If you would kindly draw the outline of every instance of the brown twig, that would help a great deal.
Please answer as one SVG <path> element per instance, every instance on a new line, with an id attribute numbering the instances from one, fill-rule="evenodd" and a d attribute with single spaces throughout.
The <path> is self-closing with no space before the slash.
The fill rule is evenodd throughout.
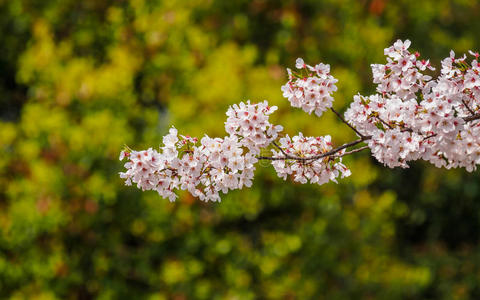
<path id="1" fill-rule="evenodd" d="M 287 153 L 277 144 L 273 141 L 273 145 L 280 150 L 283 156 L 279 157 L 259 156 L 258 155 L 257 159 L 262 160 L 279 161 L 277 160 L 296 160 L 302 162 L 314 161 L 315 160 L 334 155 L 342 150 L 356 145 L 365 141 L 370 140 L 373 136 L 366 136 L 362 135 L 355 129 L 349 124 L 341 118 L 337 112 L 332 108 L 330 109 L 346 124 L 361 136 L 361 138 L 351 142 L 345 144 L 329 151 L 318 155 L 307 157 L 300 157 L 291 155 Z M 480 113 L 477 113 L 471 116 L 463 118 L 464 122 L 468 122 L 480 119 Z M 368 148 L 368 146 L 362 146 L 362 147 L 346 152 L 339 156 L 338 157 L 354 153 L 359 152 Z M 423 140 L 426 140 L 432 137 L 436 136 L 436 134 L 432 134 L 424 138 Z M 414 131 L 408 128 L 405 128 L 401 131 Z M 380 119 L 380 121 L 385 122 Z"/>
<path id="2" fill-rule="evenodd" d="M 468 105 L 465 100 L 462 100 L 462 102 L 470 113 L 473 115 L 475 115 L 475 113 Z"/>
<path id="3" fill-rule="evenodd" d="M 436 136 L 438 134 L 432 134 L 428 136 L 423 139 L 422 141 L 424 141 L 428 139 Z"/>
<path id="4" fill-rule="evenodd" d="M 284 148 L 281 148 L 274 140 L 272 143 L 276 148 L 280 150 L 283 155 L 288 156 L 290 155 L 286 153 L 283 149 Z"/>
<path id="5" fill-rule="evenodd" d="M 286 160 L 290 159 L 299 161 L 303 161 L 303 162 L 311 160 L 315 160 L 329 156 L 333 155 L 342 150 L 356 145 L 367 140 L 371 139 L 371 136 L 364 136 L 364 137 L 349 143 L 344 144 L 341 146 L 324 153 L 318 155 L 307 157 L 300 157 L 294 156 L 287 154 L 281 157 L 275 157 L 261 156 L 257 157 L 257 159 L 264 160 L 270 160 L 274 161 L 281 160 Z"/>
<path id="6" fill-rule="evenodd" d="M 393 127 L 388 123 L 378 116 L 375 116 L 375 118 L 377 118 L 380 122 L 384 124 L 391 129 L 393 129 Z"/>
<path id="7" fill-rule="evenodd" d="M 468 122 L 480 119 L 480 113 L 475 113 L 477 114 L 474 114 L 471 116 L 463 118 L 464 121 L 467 122 Z"/>
<path id="8" fill-rule="evenodd" d="M 349 123 L 332 107 L 330 107 L 330 110 L 344 123 L 354 131 L 359 137 L 363 138 L 365 136 L 359 132 L 356 128 Z"/>

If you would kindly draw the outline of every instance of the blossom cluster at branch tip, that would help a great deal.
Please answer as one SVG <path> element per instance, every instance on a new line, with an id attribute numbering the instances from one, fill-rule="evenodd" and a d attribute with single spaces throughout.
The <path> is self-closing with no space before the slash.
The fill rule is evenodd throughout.
<path id="1" fill-rule="evenodd" d="M 274 106 L 270 107 L 267 101 L 252 105 L 249 100 L 245 103 L 241 102 L 239 105 L 235 104 L 228 109 L 226 114 L 228 117 L 225 123 L 225 131 L 231 135 L 236 136 L 240 139 L 242 145 L 248 148 L 253 154 L 260 154 L 260 149 L 267 146 L 278 137 L 278 133 L 282 131 L 283 127 L 279 125 L 274 126 L 269 121 L 269 115 L 276 111 L 278 107 Z"/>
<path id="2" fill-rule="evenodd" d="M 298 58 L 296 62 L 296 67 L 299 71 L 297 72 L 287 68 L 288 76 L 288 82 L 284 85 L 281 88 L 284 97 L 288 99 L 291 105 L 291 106 L 300 108 L 310 114 L 314 112 L 317 116 L 321 116 L 328 108 L 332 107 L 333 97 L 330 95 L 338 89 L 335 84 L 338 80 L 331 75 L 330 74 L 330 66 L 320 63 L 314 66 L 311 66 L 304 63 L 303 59 Z"/>
<path id="3" fill-rule="evenodd" d="M 374 82 L 377 86 L 377 94 L 366 96 L 356 95 L 350 107 L 345 113 L 345 119 L 357 129 L 363 136 L 372 136 L 368 143 L 374 157 L 389 167 L 408 167 L 407 161 L 422 159 L 430 162 L 436 166 L 450 168 L 463 167 L 472 172 L 480 162 L 480 126 L 477 116 L 480 106 L 480 70 L 477 53 L 470 51 L 468 52 L 475 57 L 468 63 L 466 55 L 456 59 L 453 51 L 442 62 L 441 75 L 435 79 L 421 72 L 434 69 L 427 60 L 419 60 L 420 54 L 409 52 L 410 41 L 403 42 L 399 40 L 392 46 L 385 49 L 388 64 L 372 64 Z"/>

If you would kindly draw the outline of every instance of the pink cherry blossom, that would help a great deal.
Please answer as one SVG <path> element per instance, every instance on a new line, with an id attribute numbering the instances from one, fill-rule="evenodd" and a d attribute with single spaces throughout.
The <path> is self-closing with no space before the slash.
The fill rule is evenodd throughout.
<path id="1" fill-rule="evenodd" d="M 367 96 L 355 95 L 343 118 L 332 106 L 337 79 L 330 75 L 330 66 L 322 63 L 310 66 L 299 57 L 295 63 L 297 72 L 287 68 L 288 82 L 280 88 L 291 105 L 320 116 L 329 109 L 358 136 L 357 140 L 335 147 L 330 136 L 306 137 L 302 134 L 280 137 L 283 127 L 270 123 L 270 115 L 278 109 L 266 101 L 258 103 L 244 102 L 230 106 L 226 113 L 225 131 L 228 135 L 222 138 L 205 136 L 200 139 L 180 134 L 173 126 L 163 138 L 163 145 L 158 149 L 135 151 L 128 148 L 120 152 L 119 160 L 126 160 L 125 171 L 119 173 L 126 185 L 136 184 L 142 190 L 154 190 L 162 197 L 175 201 L 178 190 L 184 190 L 204 201 L 220 201 L 220 194 L 252 185 L 256 163 L 260 160 L 269 161 L 280 178 L 290 178 L 296 182 L 322 184 L 348 176 L 352 173 L 342 162 L 342 156 L 370 149 L 372 156 L 385 166 L 406 168 L 410 162 L 422 159 L 437 167 L 454 168 L 464 168 L 469 172 L 474 171 L 480 162 L 480 69 L 478 52 L 468 51 L 474 59 L 468 60 L 466 55 L 457 58 L 453 50 L 441 63 L 440 75 L 434 79 L 428 72 L 435 70 L 428 59 L 421 59 L 419 53 L 410 51 L 411 42 L 398 40 L 385 50 L 386 64 L 371 64 L 376 93 Z M 271 156 L 261 156 L 262 150 L 266 150 Z"/>
<path id="2" fill-rule="evenodd" d="M 321 116 L 326 110 L 332 106 L 333 100 L 332 93 L 338 89 L 335 84 L 338 80 L 333 77 L 330 73 L 330 66 L 321 63 L 316 65 L 315 67 L 305 64 L 302 58 L 298 58 L 296 62 L 296 67 L 301 70 L 297 73 L 287 68 L 289 79 L 287 83 L 281 87 L 284 97 L 288 99 L 293 107 L 301 108 L 310 115 L 313 111 L 317 116 Z"/>

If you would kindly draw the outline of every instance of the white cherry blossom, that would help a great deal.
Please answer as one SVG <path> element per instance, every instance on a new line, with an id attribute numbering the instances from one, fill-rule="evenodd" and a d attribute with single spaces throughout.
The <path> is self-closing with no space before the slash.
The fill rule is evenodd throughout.
<path id="1" fill-rule="evenodd" d="M 335 78 L 330 73 L 330 66 L 322 63 L 310 66 L 299 57 L 295 63 L 297 72 L 287 68 L 288 82 L 280 88 L 292 106 L 301 108 L 310 115 L 313 111 L 318 117 L 329 108 L 359 136 L 357 140 L 335 147 L 330 136 L 306 137 L 301 133 L 294 136 L 279 136 L 283 128 L 270 122 L 270 115 L 278 109 L 265 101 L 260 103 L 242 102 L 228 107 L 225 128 L 228 135 L 222 138 L 205 136 L 200 139 L 180 134 L 173 126 L 163 138 L 163 144 L 160 148 L 135 151 L 128 148 L 120 152 L 119 160 L 127 160 L 124 166 L 126 170 L 119 173 L 126 185 L 136 184 L 139 189 L 156 191 L 162 197 L 175 201 L 178 190 L 184 190 L 204 201 L 220 201 L 220 194 L 252 185 L 256 163 L 260 160 L 270 161 L 278 176 L 284 179 L 290 178 L 296 182 L 322 184 L 351 175 L 350 171 L 342 162 L 342 156 L 368 149 L 379 162 L 390 168 L 398 167 L 407 168 L 409 162 L 422 159 L 437 167 L 454 168 L 464 168 L 469 172 L 474 171 L 480 162 L 480 69 L 478 52 L 468 51 L 474 59 L 468 60 L 466 55 L 457 58 L 453 50 L 441 63 L 440 75 L 435 79 L 426 73 L 435 70 L 428 59 L 420 59 L 420 54 L 410 52 L 411 41 L 397 40 L 392 46 L 385 49 L 386 64 L 372 64 L 373 83 L 377 84 L 376 93 L 367 96 L 355 95 L 343 117 L 332 108 L 332 93 L 337 90 Z M 264 148 L 272 156 L 262 156 Z"/>
<path id="2" fill-rule="evenodd" d="M 332 106 L 333 100 L 332 93 L 338 89 L 335 84 L 338 80 L 333 77 L 330 73 L 330 66 L 321 63 L 316 65 L 315 67 L 305 64 L 302 58 L 298 58 L 296 62 L 296 67 L 301 70 L 297 73 L 287 68 L 289 78 L 288 82 L 282 86 L 283 96 L 288 99 L 293 107 L 301 108 L 310 115 L 313 111 L 317 116 L 321 116 L 326 110 Z"/>

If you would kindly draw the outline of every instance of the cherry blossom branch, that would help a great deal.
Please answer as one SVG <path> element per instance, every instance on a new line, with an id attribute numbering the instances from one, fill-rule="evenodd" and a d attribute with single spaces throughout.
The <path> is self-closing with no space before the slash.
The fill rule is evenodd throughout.
<path id="1" fill-rule="evenodd" d="M 473 115 L 468 117 L 463 118 L 464 121 L 467 122 L 468 122 L 480 119 L 480 113 L 477 113 Z"/>
<path id="2" fill-rule="evenodd" d="M 429 135 L 422 139 L 424 140 L 421 141 L 424 141 L 433 137 L 437 136 L 437 134 L 432 134 L 430 135 Z"/>
<path id="3" fill-rule="evenodd" d="M 278 150 L 279 148 L 279 150 L 283 155 L 287 157 L 290 156 L 290 155 L 286 153 L 283 149 L 284 148 L 281 148 L 274 140 L 272 143 Z"/>
<path id="4" fill-rule="evenodd" d="M 375 118 L 376 118 L 382 123 L 388 127 L 389 129 L 393 129 L 393 127 L 388 123 L 378 116 L 375 116 Z"/>
<path id="5" fill-rule="evenodd" d="M 168 135 L 163 138 L 163 148 L 135 151 L 127 147 L 120 153 L 120 160 L 127 158 L 126 171 L 119 174 L 128 186 L 133 183 L 143 190 L 155 190 L 163 197 L 174 201 L 177 197 L 176 190 L 187 190 L 191 195 L 205 201 L 220 201 L 219 193 L 251 186 L 256 163 L 260 160 L 270 161 L 278 176 L 284 179 L 290 177 L 296 182 L 321 184 L 351 175 L 351 171 L 342 162 L 342 157 L 368 149 L 378 161 L 388 167 L 408 167 L 408 162 L 423 159 L 438 167 L 454 168 L 461 167 L 470 172 L 475 170 L 480 161 L 480 126 L 468 122 L 480 120 L 480 112 L 473 109 L 480 107 L 480 66 L 477 52 L 468 51 L 475 57 L 470 64 L 465 61 L 466 57 L 456 58 L 453 51 L 443 60 L 440 74 L 436 79 L 423 73 L 428 70 L 435 70 L 426 59 L 418 59 L 421 54 L 409 52 L 410 41 L 398 40 L 383 52 L 388 56 L 387 64 L 372 64 L 373 83 L 377 84 L 376 93 L 369 96 L 356 95 L 343 116 L 332 107 L 337 79 L 330 74 L 330 66 L 322 63 L 313 66 L 306 64 L 300 57 L 296 62 L 296 71 L 287 69 L 289 80 L 281 89 L 292 106 L 319 117 L 327 110 L 331 111 L 360 138 L 333 149 L 330 136 L 307 137 L 300 133 L 292 137 L 278 135 L 284 127 L 269 123 L 269 117 L 278 107 L 268 105 L 267 101 L 260 103 L 241 102 L 228 108 L 225 129 L 228 135 L 222 138 L 212 138 L 205 136 L 199 140 L 188 136 L 179 135 L 175 128 L 171 128 Z M 271 149 L 272 156 L 260 156 L 260 151 L 267 148 Z M 358 145 L 367 141 L 369 145 Z"/>
<path id="6" fill-rule="evenodd" d="M 462 102 L 467 109 L 471 114 L 471 115 L 475 115 L 475 113 L 469 106 L 464 99 L 463 101 L 462 99 Z"/>
<path id="7" fill-rule="evenodd" d="M 345 144 L 322 154 L 308 157 L 300 157 L 291 155 L 285 152 L 276 142 L 271 142 L 283 155 L 283 157 L 258 156 L 257 159 L 262 160 L 278 161 L 279 160 L 289 160 L 304 161 L 302 162 L 317 160 L 325 157 L 334 155 L 342 150 L 356 145 L 362 142 L 370 140 L 373 136 L 363 136 L 363 134 L 361 138 L 351 142 Z M 336 156 L 336 157 L 340 157 L 362 151 L 368 148 L 368 146 L 362 146 L 361 148 L 355 149 Z M 480 119 L 480 112 L 471 116 L 463 118 L 464 122 L 469 122 Z M 409 128 L 404 128 L 400 131 L 405 132 L 413 132 L 413 130 Z M 394 129 L 380 118 L 376 117 L 378 119 L 383 123 L 387 125 L 390 129 Z M 423 139 L 424 140 L 437 136 L 437 134 L 433 134 L 428 136 Z M 331 110 L 339 116 L 339 114 L 332 108 Z M 355 129 L 348 124 L 348 122 L 344 121 L 345 124 L 349 125 L 350 128 Z"/>
<path id="8" fill-rule="evenodd" d="M 361 138 L 351 142 L 344 144 L 343 145 L 339 147 L 317 156 L 310 157 L 310 159 L 319 159 L 324 157 L 329 156 L 338 152 L 349 147 L 351 147 L 370 139 L 371 139 L 371 136 L 365 136 Z"/>
<path id="9" fill-rule="evenodd" d="M 320 155 L 313 156 L 309 157 L 300 157 L 291 155 L 285 152 L 283 148 L 281 147 L 274 141 L 272 143 L 283 155 L 283 157 L 258 156 L 257 159 L 262 160 L 269 160 L 273 161 L 278 160 L 286 160 L 290 159 L 304 162 L 317 160 L 328 156 L 332 156 L 346 148 L 354 146 L 361 142 L 362 142 L 371 138 L 362 134 L 349 123 L 331 106 L 330 109 L 339 119 L 356 133 L 359 137 L 361 138 L 357 140 L 343 145 Z M 365 146 L 358 149 L 352 150 L 336 156 L 337 157 L 342 157 L 342 156 L 358 152 L 368 148 L 368 146 Z"/>
<path id="10" fill-rule="evenodd" d="M 268 160 L 272 161 L 285 160 L 291 160 L 304 161 L 302 162 L 316 160 L 329 156 L 331 156 L 349 147 L 355 146 L 356 145 L 367 140 L 371 139 L 371 136 L 365 136 L 361 138 L 351 142 L 344 144 L 343 145 L 331 150 L 321 154 L 308 157 L 303 157 L 293 156 L 288 154 L 283 151 L 283 149 L 280 151 L 285 155 L 281 157 L 259 156 L 256 158 L 259 160 Z M 356 152 L 351 152 L 354 153 Z"/>
<path id="11" fill-rule="evenodd" d="M 473 115 L 468 117 L 464 117 L 463 119 L 466 123 L 480 119 L 480 113 L 475 114 L 475 112 Z M 437 134 L 432 134 L 427 136 L 422 140 L 424 141 L 430 138 L 437 136 Z"/>

